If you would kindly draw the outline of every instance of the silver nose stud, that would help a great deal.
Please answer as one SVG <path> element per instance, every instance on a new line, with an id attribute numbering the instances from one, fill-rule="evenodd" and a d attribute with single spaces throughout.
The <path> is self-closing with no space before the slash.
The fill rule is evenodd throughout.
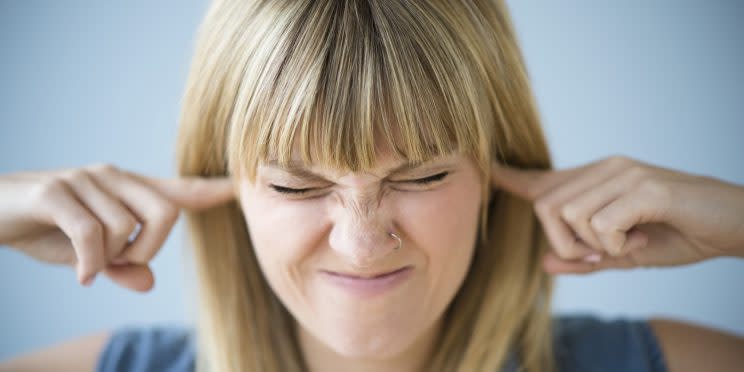
<path id="1" fill-rule="evenodd" d="M 389 235 L 398 241 L 398 245 L 393 249 L 398 250 L 402 245 L 402 240 L 397 234 L 390 232 Z"/>

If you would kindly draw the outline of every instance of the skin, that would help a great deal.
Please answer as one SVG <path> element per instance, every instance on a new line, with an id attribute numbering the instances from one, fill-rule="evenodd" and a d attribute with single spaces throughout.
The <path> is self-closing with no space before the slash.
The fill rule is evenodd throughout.
<path id="1" fill-rule="evenodd" d="M 74 267 L 79 284 L 90 286 L 100 271 L 117 284 L 129 289 L 142 292 L 150 290 L 154 284 L 154 277 L 148 264 L 160 249 L 178 218 L 181 209 L 203 210 L 234 199 L 232 181 L 227 178 L 206 179 L 195 177 L 171 179 L 152 178 L 117 168 L 109 164 L 97 164 L 81 168 L 16 173 L 0 176 L 0 246 L 7 246 L 41 261 Z M 139 230 L 135 240 L 129 244 L 129 237 L 135 230 Z"/>
<path id="2" fill-rule="evenodd" d="M 744 257 L 744 187 L 709 177 L 688 174 L 640 162 L 629 158 L 615 156 L 575 168 L 558 171 L 521 170 L 493 164 L 492 185 L 535 203 L 535 210 L 554 249 L 544 260 L 544 268 L 550 273 L 587 273 L 605 269 L 683 265 L 723 256 Z"/>
<path id="3" fill-rule="evenodd" d="M 463 155 L 443 157 L 413 168 L 390 172 L 405 163 L 384 153 L 375 169 L 364 173 L 339 173 L 319 168 L 284 168 L 269 165 L 259 166 L 255 183 L 241 182 L 240 199 L 260 265 L 271 286 L 300 325 L 300 342 L 311 370 L 326 371 L 409 371 L 419 369 L 438 334 L 441 315 L 463 281 L 474 249 L 481 198 L 482 180 L 472 162 Z M 391 271 L 406 266 L 413 267 L 411 277 L 393 290 L 375 297 L 359 297 L 334 286 L 318 270 L 327 270 L 359 275 Z M 278 192 L 272 185 L 297 189 L 313 189 L 298 196 Z M 443 174 L 447 176 L 426 185 L 410 181 Z M 391 230 L 399 235 L 403 243 L 402 249 L 394 250 L 399 243 L 388 235 Z M 292 234 L 283 233 L 292 225 Z"/>
<path id="4" fill-rule="evenodd" d="M 239 195 L 264 275 L 301 324 L 300 342 L 313 370 L 349 369 L 349 361 L 377 370 L 417 370 L 438 332 L 438 315 L 461 283 L 471 252 L 451 255 L 452 246 L 473 247 L 479 202 L 478 179 L 465 162 L 440 184 L 428 190 L 382 190 L 394 187 L 382 180 L 396 159 L 387 158 L 370 174 L 335 174 L 317 168 L 325 181 L 299 187 L 326 187 L 312 200 L 288 200 L 285 195 L 272 195 L 266 183 L 300 182 L 278 170 L 262 169 L 255 185 L 240 182 Z M 683 265 L 721 256 L 744 257 L 744 187 L 711 178 L 687 174 L 621 157 L 613 157 L 575 168 L 556 171 L 521 170 L 493 164 L 492 186 L 531 201 L 554 249 L 542 261 L 547 272 L 583 274 L 608 269 Z M 99 167 L 78 171 L 15 174 L 0 176 L 0 242 L 42 260 L 68 264 L 78 269 L 80 279 L 102 270 L 120 285 L 137 290 L 148 290 L 152 284 L 152 274 L 147 266 L 175 221 L 166 212 L 181 208 L 207 208 L 233 199 L 231 180 L 157 179 Z M 660 343 L 670 372 L 707 370 L 736 371 L 744 364 L 744 339 L 718 330 L 666 319 L 649 320 Z M 107 222 L 127 219 L 113 207 L 105 207 L 106 198 L 83 199 L 100 225 L 100 237 L 60 239 L 59 235 L 71 232 L 90 216 L 63 214 L 71 209 L 58 208 L 86 189 L 80 179 L 87 174 L 103 186 L 101 190 L 138 212 L 149 238 L 135 246 L 95 245 L 95 239 L 121 241 L 123 233 Z M 58 371 L 91 371 L 108 333 L 101 333 L 16 358 L 0 365 L 0 371 L 41 371 L 53 364 Z M 358 302 L 317 278 L 317 268 L 348 272 L 389 270 L 397 265 L 414 265 L 417 274 L 396 292 Z M 385 235 L 389 228 L 403 237 L 403 249 L 394 250 L 395 241 Z M 431 176 L 413 171 L 387 181 Z M 294 234 L 286 234 L 276 226 L 292 226 Z M 406 296 L 418 290 L 417 302 Z M 433 281 L 437 273 L 450 279 Z M 456 235 L 437 234 L 445 229 Z M 395 306 L 384 305 L 396 298 Z"/>

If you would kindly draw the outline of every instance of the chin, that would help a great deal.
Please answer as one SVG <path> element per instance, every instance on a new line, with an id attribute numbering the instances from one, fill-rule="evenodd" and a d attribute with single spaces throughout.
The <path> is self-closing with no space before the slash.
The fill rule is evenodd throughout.
<path id="1" fill-rule="evenodd" d="M 340 355 L 348 358 L 371 359 L 389 359 L 403 352 L 412 341 L 408 339 L 407 334 L 403 332 L 392 330 L 370 330 L 366 332 L 360 332 L 357 329 L 356 332 L 345 332 L 341 331 L 334 336 L 324 338 L 323 341 L 330 348 Z"/>

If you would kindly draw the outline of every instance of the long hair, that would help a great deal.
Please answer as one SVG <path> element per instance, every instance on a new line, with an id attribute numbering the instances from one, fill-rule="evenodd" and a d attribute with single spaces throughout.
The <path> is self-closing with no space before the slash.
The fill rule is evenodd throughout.
<path id="1" fill-rule="evenodd" d="M 180 175 L 247 177 L 254 181 L 257 164 L 271 157 L 287 162 L 295 145 L 305 161 L 352 171 L 366 170 L 375 165 L 375 144 L 384 141 L 406 160 L 419 161 L 458 151 L 469 154 L 481 172 L 483 198 L 479 237 L 466 279 L 444 313 L 445 325 L 426 368 L 433 371 L 495 371 L 504 366 L 512 354 L 526 371 L 550 371 L 554 369 L 550 311 L 552 279 L 540 269 L 540 258 L 549 245 L 529 203 L 490 187 L 490 164 L 495 161 L 522 168 L 550 169 L 551 163 L 520 50 L 507 9 L 501 0 L 424 1 L 412 0 L 219 0 L 212 3 L 200 28 L 183 101 L 177 151 Z M 197 369 L 213 371 L 301 371 L 306 369 L 295 335 L 293 319 L 262 276 L 238 201 L 202 212 L 187 212 L 187 224 L 199 282 Z"/>

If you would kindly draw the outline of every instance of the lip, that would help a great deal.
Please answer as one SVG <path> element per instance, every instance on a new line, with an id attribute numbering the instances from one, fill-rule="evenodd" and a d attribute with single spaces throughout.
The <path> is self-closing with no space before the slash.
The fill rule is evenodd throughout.
<path id="1" fill-rule="evenodd" d="M 406 266 L 396 270 L 384 273 L 373 275 L 366 275 L 346 274 L 328 271 L 319 271 L 323 278 L 332 284 L 337 286 L 353 295 L 364 297 L 378 295 L 393 289 L 410 277 L 413 272 L 413 266 Z"/>

